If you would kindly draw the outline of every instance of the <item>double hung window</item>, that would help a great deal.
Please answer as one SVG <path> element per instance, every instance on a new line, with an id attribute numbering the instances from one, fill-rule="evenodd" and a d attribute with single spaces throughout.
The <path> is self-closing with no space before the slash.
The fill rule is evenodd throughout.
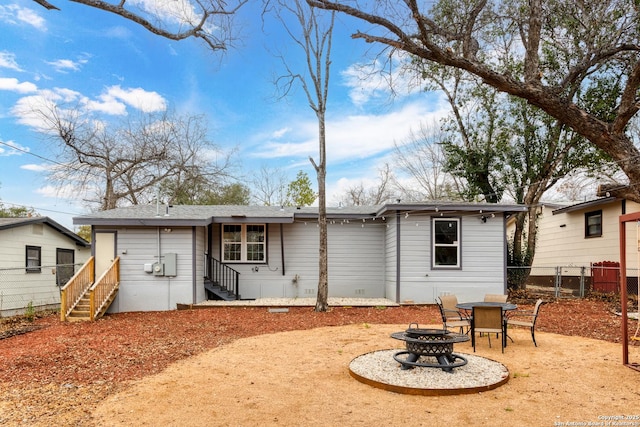
<path id="1" fill-rule="evenodd" d="M 602 236 L 602 210 L 597 210 L 599 211 L 594 211 L 585 213 L 585 238 L 596 237 Z"/>
<path id="2" fill-rule="evenodd" d="M 26 273 L 41 273 L 41 247 L 35 246 L 26 246 Z"/>
<path id="3" fill-rule="evenodd" d="M 460 218 L 434 218 L 432 224 L 432 258 L 433 268 L 460 268 Z"/>
<path id="4" fill-rule="evenodd" d="M 223 243 L 223 262 L 259 262 L 261 263 L 266 261 L 266 226 L 263 224 L 224 224 L 222 236 Z"/>

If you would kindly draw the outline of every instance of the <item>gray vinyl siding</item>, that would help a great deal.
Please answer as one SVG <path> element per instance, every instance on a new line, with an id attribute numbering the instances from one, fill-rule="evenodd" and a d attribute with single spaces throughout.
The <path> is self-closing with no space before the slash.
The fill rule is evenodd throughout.
<path id="1" fill-rule="evenodd" d="M 205 261 L 204 255 L 206 250 L 206 241 L 205 239 L 206 227 L 195 227 L 195 236 L 196 240 L 195 245 L 195 253 L 191 254 L 190 262 L 195 265 L 195 274 L 194 278 L 195 286 L 195 300 L 191 301 L 193 303 L 198 303 L 206 300 L 207 298 L 204 287 Z M 194 291 L 192 288 L 192 295 Z"/>
<path id="2" fill-rule="evenodd" d="M 319 239 L 318 226 L 310 221 L 309 223 L 283 224 L 284 258 L 284 269 L 282 262 L 282 249 L 279 224 L 269 224 L 267 228 L 267 263 L 228 263 L 230 267 L 240 272 L 240 294 L 242 299 L 251 299 L 273 297 L 300 298 L 314 298 L 317 294 L 319 263 L 318 255 Z M 368 224 L 364 227 L 360 224 L 333 223 L 328 225 L 329 281 L 329 297 L 356 297 L 375 298 L 384 297 L 384 234 L 381 230 L 382 224 Z M 213 240 L 213 255 L 220 260 L 220 228 L 216 225 Z"/>
<path id="3" fill-rule="evenodd" d="M 445 216 L 460 219 L 460 268 L 432 268 L 432 215 L 441 215 L 433 212 L 410 211 L 399 216 L 393 211 L 386 211 L 385 219 L 349 216 L 350 220 L 330 220 L 328 225 L 329 277 L 329 297 L 385 298 L 402 303 L 431 304 L 442 294 L 455 293 L 461 302 L 482 299 L 486 293 L 505 293 L 505 251 L 504 214 L 498 212 L 482 221 L 480 212 L 468 210 L 450 210 Z M 211 243 L 206 234 L 206 220 L 202 224 L 167 226 L 94 226 L 95 230 L 106 229 L 116 231 L 116 248 L 121 260 L 121 284 L 119 293 L 110 310 L 115 312 L 159 310 L 174 310 L 178 303 L 199 303 L 206 298 L 203 280 L 206 250 L 211 247 L 210 257 L 221 260 L 221 223 L 211 223 Z M 291 298 L 316 298 L 319 264 L 319 230 L 315 221 L 302 219 L 295 222 L 266 223 L 266 258 L 264 262 L 226 263 L 240 274 L 239 292 L 242 300 L 274 297 Z M 144 265 L 158 261 L 158 251 L 162 262 L 166 253 L 177 253 L 177 277 L 155 276 L 144 271 Z M 254 222 L 242 221 L 243 224 L 262 224 L 270 218 L 262 217 Z"/>
<path id="4" fill-rule="evenodd" d="M 397 290 L 397 265 L 398 261 L 397 250 L 397 221 L 395 217 L 390 218 L 386 218 L 387 224 L 385 235 L 384 247 L 385 257 L 385 297 L 396 302 Z"/>
<path id="5" fill-rule="evenodd" d="M 486 293 L 505 293 L 504 274 L 504 257 L 505 245 L 502 215 L 497 215 L 493 218 L 488 218 L 486 223 L 481 222 L 478 215 L 451 216 L 451 218 L 461 218 L 460 246 L 461 250 L 461 268 L 443 269 L 432 268 L 431 251 L 431 217 L 427 216 L 401 217 L 400 254 L 400 302 L 411 302 L 421 304 L 435 303 L 437 296 L 448 293 L 465 296 L 459 299 L 467 301 L 482 299 Z M 396 265 L 387 258 L 387 298 L 395 299 L 395 275 L 388 271 Z M 394 243 L 398 240 L 392 235 L 395 231 L 395 220 L 392 220 L 387 232 L 387 256 L 395 255 Z"/>
<path id="6" fill-rule="evenodd" d="M 193 298 L 192 263 L 192 227 L 172 227 L 170 233 L 161 227 L 139 228 L 128 227 L 117 229 L 117 248 L 120 259 L 120 272 L 121 280 L 119 292 L 109 311 L 115 312 L 175 310 L 177 303 L 190 303 Z M 144 264 L 157 262 L 159 253 L 162 262 L 166 253 L 177 253 L 177 273 L 175 277 L 157 276 L 144 271 Z"/>

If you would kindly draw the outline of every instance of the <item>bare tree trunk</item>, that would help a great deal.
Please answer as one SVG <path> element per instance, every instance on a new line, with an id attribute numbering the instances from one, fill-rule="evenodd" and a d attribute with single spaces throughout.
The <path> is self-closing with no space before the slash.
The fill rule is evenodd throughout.
<path id="1" fill-rule="evenodd" d="M 315 312 L 324 312 L 328 310 L 328 246 L 326 204 L 326 191 L 325 187 L 326 171 L 326 142 L 325 121 L 324 114 L 319 114 L 318 118 L 320 146 L 320 164 L 315 166 L 318 180 L 318 213 L 319 235 L 319 273 L 317 294 L 317 298 L 315 308 Z"/>
<path id="2" fill-rule="evenodd" d="M 323 312 L 328 310 L 328 257 L 325 178 L 326 180 L 326 130 L 325 123 L 330 74 L 332 38 L 335 19 L 335 15 L 332 11 L 325 21 L 315 8 L 310 6 L 303 0 L 281 0 L 277 2 L 282 9 L 276 12 L 278 17 L 296 43 L 302 48 L 306 57 L 306 73 L 302 74 L 293 71 L 283 59 L 288 74 L 282 77 L 286 95 L 294 82 L 300 83 L 307 97 L 309 105 L 316 115 L 318 124 L 319 138 L 319 160 L 317 164 L 311 156 L 310 161 L 316 170 L 318 182 L 318 191 L 319 263 L 319 273 L 316 306 L 314 311 Z M 302 32 L 302 36 L 296 36 L 297 32 L 289 28 L 289 20 L 283 18 L 283 13 L 290 13 L 296 18 Z"/>

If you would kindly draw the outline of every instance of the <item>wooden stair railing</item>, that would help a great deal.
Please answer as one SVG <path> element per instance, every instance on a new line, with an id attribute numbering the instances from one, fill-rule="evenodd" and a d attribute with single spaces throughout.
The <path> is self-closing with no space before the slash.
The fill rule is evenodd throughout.
<path id="1" fill-rule="evenodd" d="M 67 283 L 61 290 L 61 306 L 60 311 L 61 321 L 65 321 L 71 312 L 78 304 L 94 282 L 95 267 L 95 259 L 92 255 L 87 261 Z"/>
<path id="2" fill-rule="evenodd" d="M 116 296 L 120 282 L 120 271 L 119 264 L 120 258 L 118 256 L 110 266 L 89 290 L 90 310 L 90 320 L 95 320 L 102 317 Z"/>
<path id="3" fill-rule="evenodd" d="M 119 257 L 117 257 L 109 267 L 95 282 L 91 281 L 88 286 L 84 287 L 84 291 L 78 297 L 77 290 L 80 286 L 74 285 L 66 289 L 71 284 L 71 280 L 63 289 L 63 294 L 61 297 L 61 320 L 64 321 L 90 320 L 91 321 L 98 319 L 104 314 L 116 296 L 120 281 Z M 73 291 L 74 297 L 70 298 L 64 294 L 71 289 L 75 290 Z M 93 277 L 93 268 L 91 268 L 91 276 Z M 87 267 L 88 262 L 83 268 Z"/>

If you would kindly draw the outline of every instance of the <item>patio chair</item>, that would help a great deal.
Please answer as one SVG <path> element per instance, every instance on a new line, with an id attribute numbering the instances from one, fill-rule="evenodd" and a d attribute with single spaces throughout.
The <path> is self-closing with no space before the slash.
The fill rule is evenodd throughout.
<path id="1" fill-rule="evenodd" d="M 456 308 L 457 298 L 455 295 L 444 295 L 439 297 L 437 302 L 441 315 L 444 329 L 448 330 L 458 328 L 461 333 L 468 333 L 470 326 L 470 320 L 467 315 Z"/>
<path id="2" fill-rule="evenodd" d="M 486 302 L 497 302 L 506 303 L 507 301 L 508 295 L 496 294 L 486 294 L 484 298 L 485 303 Z"/>
<path id="3" fill-rule="evenodd" d="M 491 346 L 491 334 L 496 333 L 497 335 L 501 334 L 501 346 L 503 354 L 506 344 L 506 324 L 501 307 L 479 306 L 475 306 L 472 311 L 471 325 L 472 345 L 475 353 L 476 345 L 475 333 L 487 333 L 490 348 Z"/>
<path id="4" fill-rule="evenodd" d="M 535 347 L 537 347 L 535 336 L 535 327 L 540 308 L 543 303 L 543 299 L 538 299 L 535 305 L 533 310 L 517 310 L 509 314 L 507 321 L 507 325 L 513 325 L 518 326 L 529 327 L 531 332 L 532 339 Z"/>
<path id="5" fill-rule="evenodd" d="M 495 302 L 506 303 L 507 301 L 508 295 L 498 294 L 485 294 L 484 301 L 485 302 Z M 498 338 L 497 334 L 495 338 Z"/>

